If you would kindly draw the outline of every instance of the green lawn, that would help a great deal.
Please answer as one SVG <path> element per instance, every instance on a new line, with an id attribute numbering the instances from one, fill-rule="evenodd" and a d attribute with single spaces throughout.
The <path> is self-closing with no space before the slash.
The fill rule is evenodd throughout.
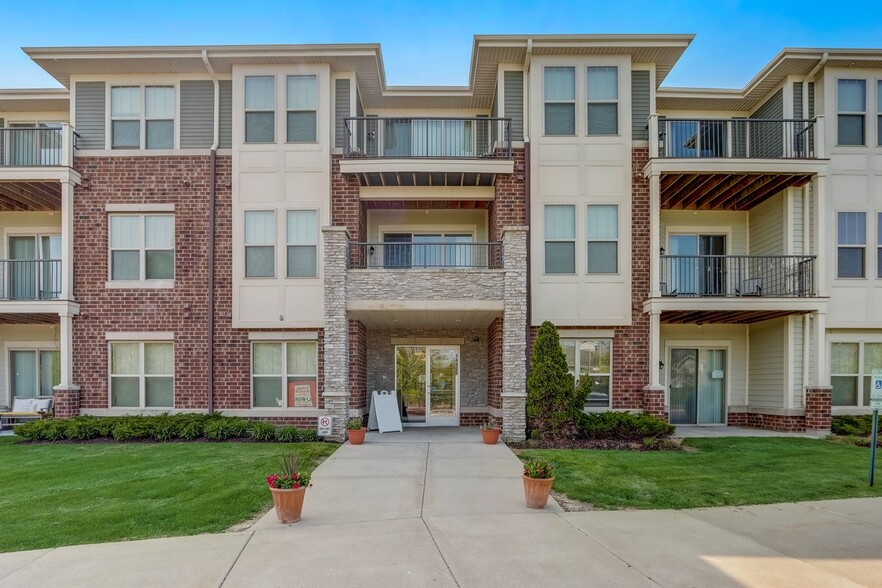
<path id="1" fill-rule="evenodd" d="M 592 503 L 598 508 L 676 509 L 728 505 L 742 505 L 872 496 L 882 496 L 882 484 L 868 488 L 869 449 L 821 440 L 794 438 L 718 438 L 685 440 L 684 445 L 695 448 L 694 452 L 644 452 L 581 450 L 525 450 L 519 457 L 540 456 L 553 460 L 557 466 L 554 489 L 576 500 Z M 882 471 L 877 471 L 877 478 L 882 478 Z"/>
<path id="2" fill-rule="evenodd" d="M 0 536 L 0 552 L 80 544 L 222 531 L 267 509 L 273 503 L 264 476 L 277 470 L 282 454 L 292 449 L 301 453 L 302 466 L 310 470 L 338 446 L 330 443 L 291 444 L 217 443 L 30 445 L 16 442 L 15 438 L 2 438 L 0 442 L 0 512 L 4 513 Z"/>

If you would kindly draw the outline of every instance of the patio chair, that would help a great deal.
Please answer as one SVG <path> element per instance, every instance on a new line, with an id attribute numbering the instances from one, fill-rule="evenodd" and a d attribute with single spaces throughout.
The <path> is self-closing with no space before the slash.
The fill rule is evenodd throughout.
<path id="1" fill-rule="evenodd" d="M 735 289 L 736 295 L 739 296 L 762 296 L 763 284 L 762 278 L 750 278 L 742 281 L 741 287 Z"/>
<path id="2" fill-rule="evenodd" d="M 19 397 L 14 397 L 12 408 L 8 411 L 0 412 L 0 431 L 7 427 L 12 428 L 27 421 L 41 419 L 48 415 L 51 411 L 52 405 L 52 397 L 35 397 L 31 398 Z"/>

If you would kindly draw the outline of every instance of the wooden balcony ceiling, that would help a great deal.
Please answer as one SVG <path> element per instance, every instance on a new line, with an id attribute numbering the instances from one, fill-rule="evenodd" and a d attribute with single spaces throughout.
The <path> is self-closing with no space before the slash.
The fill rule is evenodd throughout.
<path id="1" fill-rule="evenodd" d="M 811 175 L 804 174 L 725 173 L 715 174 L 711 173 L 703 174 L 688 173 L 684 174 L 671 173 L 661 176 L 660 199 L 662 209 L 711 210 L 745 211 L 758 205 L 782 190 L 792 187 L 802 186 L 811 180 Z"/>
<path id="2" fill-rule="evenodd" d="M 24 324 L 59 324 L 59 315 L 50 313 L 0 313 L 0 324 L 7 324 L 11 325 Z"/>
<path id="3" fill-rule="evenodd" d="M 806 314 L 803 311 L 706 311 L 685 310 L 661 312 L 660 322 L 664 324 L 751 324 L 797 314 Z"/>
<path id="4" fill-rule="evenodd" d="M 495 186 L 496 173 L 458 172 L 408 172 L 362 172 L 354 174 L 360 186 L 480 186 Z"/>
<path id="5" fill-rule="evenodd" d="M 0 180 L 0 211 L 56 211 L 61 209 L 61 185 L 56 182 L 40 182 L 6 181 Z"/>
<path id="6" fill-rule="evenodd" d="M 428 210 L 433 209 L 464 209 L 468 210 L 477 209 L 489 209 L 491 201 L 481 200 L 371 200 L 363 202 L 366 209 L 381 209 L 385 210 L 410 209 Z"/>

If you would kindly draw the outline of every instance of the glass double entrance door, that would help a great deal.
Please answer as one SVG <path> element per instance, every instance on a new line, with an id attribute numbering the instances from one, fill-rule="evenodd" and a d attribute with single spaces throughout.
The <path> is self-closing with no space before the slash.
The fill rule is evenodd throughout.
<path id="1" fill-rule="evenodd" d="M 726 415 L 726 349 L 715 349 L 675 348 L 670 351 L 670 374 L 669 393 L 670 423 L 675 424 L 724 424 Z"/>
<path id="2" fill-rule="evenodd" d="M 459 347 L 451 346 L 428 346 L 413 345 L 395 347 L 396 389 L 403 424 L 437 426 L 459 426 Z"/>

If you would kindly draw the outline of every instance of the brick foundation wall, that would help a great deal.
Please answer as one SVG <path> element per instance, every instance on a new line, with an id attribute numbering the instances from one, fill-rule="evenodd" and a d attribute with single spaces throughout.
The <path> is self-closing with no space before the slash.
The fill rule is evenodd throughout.
<path id="1" fill-rule="evenodd" d="M 805 418 L 802 416 L 794 416 L 772 415 L 752 413 L 747 413 L 747 427 L 766 429 L 783 432 L 800 432 L 805 430 Z"/>
<path id="2" fill-rule="evenodd" d="M 643 407 L 646 412 L 654 416 L 668 420 L 668 414 L 665 408 L 665 392 L 664 388 L 652 389 L 654 388 L 646 388 L 644 392 Z"/>
<path id="3" fill-rule="evenodd" d="M 63 419 L 78 416 L 80 409 L 80 391 L 75 389 L 55 389 L 53 396 L 53 400 L 52 413 L 54 417 Z"/>
<path id="4" fill-rule="evenodd" d="M 805 393 L 805 426 L 806 430 L 815 431 L 830 431 L 832 424 L 832 389 L 829 387 L 807 387 Z"/>
<path id="5" fill-rule="evenodd" d="M 489 413 L 460 413 L 459 424 L 461 426 L 475 427 L 480 426 L 486 423 L 490 417 Z"/>
<path id="6" fill-rule="evenodd" d="M 743 427 L 748 426 L 748 413 L 740 412 L 729 412 L 727 415 L 727 426 L 736 426 Z"/>
<path id="7" fill-rule="evenodd" d="M 350 408 L 367 408 L 367 332 L 364 324 L 357 320 L 350 319 L 349 323 L 350 343 L 350 368 L 349 373 L 350 395 Z"/>

